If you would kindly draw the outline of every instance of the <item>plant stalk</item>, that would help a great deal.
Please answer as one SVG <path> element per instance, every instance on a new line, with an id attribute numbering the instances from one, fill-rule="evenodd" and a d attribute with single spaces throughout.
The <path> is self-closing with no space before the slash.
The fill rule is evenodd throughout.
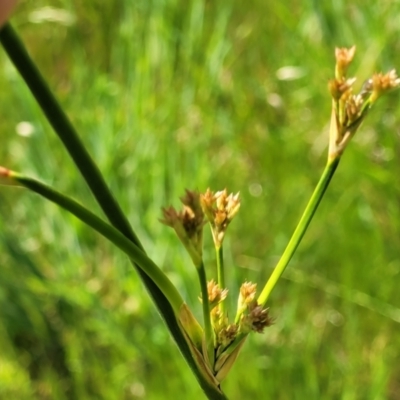
<path id="1" fill-rule="evenodd" d="M 335 157 L 337 158 L 329 159 L 318 183 L 296 228 L 285 250 L 257 300 L 259 304 L 264 306 L 277 282 L 287 266 L 301 241 L 319 205 L 340 161 L 340 156 Z"/>
<path id="2" fill-rule="evenodd" d="M 223 252 L 223 248 L 222 243 L 220 246 L 216 246 L 216 250 L 217 272 L 217 279 L 220 289 L 224 289 L 226 288 L 225 283 L 225 274 L 224 267 Z M 222 315 L 224 314 L 225 310 L 225 301 L 221 301 L 219 305 L 219 309 L 220 309 Z"/>
<path id="3" fill-rule="evenodd" d="M 76 165 L 103 211 L 112 225 L 135 244 L 139 248 L 143 248 L 122 210 L 107 185 L 100 171 L 87 151 L 71 123 L 44 80 L 39 71 L 27 52 L 22 42 L 17 35 L 11 25 L 7 23 L 0 30 L 0 41 L 9 57 L 31 91 L 45 115 Z M 222 400 L 227 398 L 219 388 L 209 382 L 199 368 L 194 358 L 190 348 L 179 324 L 173 309 L 165 296 L 149 276 L 131 261 L 134 266 L 157 307 L 172 336 L 203 390 L 209 399 L 216 400 Z"/>
<path id="4" fill-rule="evenodd" d="M 47 199 L 68 211 L 91 228 L 99 233 L 128 255 L 152 280 L 162 291 L 172 306 L 177 316 L 184 302 L 184 301 L 175 287 L 166 275 L 160 269 L 142 250 L 115 228 L 103 220 L 71 198 L 57 191 L 51 187 L 34 179 L 15 172 L 9 171 L 8 176 L 18 182 L 23 186 Z"/>
<path id="5" fill-rule="evenodd" d="M 128 221 L 115 198 L 109 189 L 99 169 L 91 157 L 70 121 L 55 97 L 49 88 L 45 80 L 27 52 L 23 44 L 10 24 L 8 22 L 0 31 L 0 41 L 11 60 L 29 88 L 56 133 L 63 144 L 87 183 L 97 201 L 112 224 L 122 230 L 126 236 L 131 238 L 138 247 L 143 248 L 138 238 L 132 229 Z"/>
<path id="6" fill-rule="evenodd" d="M 208 295 L 207 282 L 205 268 L 202 260 L 200 265 L 197 269 L 201 290 L 202 302 L 203 315 L 204 323 L 204 330 L 206 342 L 206 349 L 209 360 L 211 367 L 214 363 L 214 336 L 211 322 L 210 305 Z"/>

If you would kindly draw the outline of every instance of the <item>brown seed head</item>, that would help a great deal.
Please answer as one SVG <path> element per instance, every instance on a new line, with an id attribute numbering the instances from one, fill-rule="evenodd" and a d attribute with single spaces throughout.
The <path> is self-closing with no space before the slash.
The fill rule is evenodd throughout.
<path id="1" fill-rule="evenodd" d="M 235 196 L 232 192 L 227 198 L 226 210 L 228 214 L 227 218 L 231 221 L 238 212 L 240 207 L 240 204 L 239 193 L 235 194 Z"/>
<path id="2" fill-rule="evenodd" d="M 254 284 L 250 282 L 245 282 L 241 285 L 238 299 L 237 310 L 237 318 L 244 313 L 245 313 L 249 306 L 254 300 L 256 293 L 257 284 Z"/>
<path id="3" fill-rule="evenodd" d="M 163 217 L 165 217 L 163 219 L 159 219 L 161 223 L 162 223 L 170 227 L 174 228 L 177 223 L 179 223 L 179 215 L 177 211 L 176 211 L 174 207 L 171 206 L 167 208 L 162 208 Z"/>
<path id="4" fill-rule="evenodd" d="M 345 76 L 348 68 L 353 59 L 357 47 L 353 46 L 350 48 L 336 48 L 335 51 L 336 63 L 335 78 L 340 79 Z"/>
<path id="5" fill-rule="evenodd" d="M 214 225 L 222 228 L 226 228 L 227 224 L 228 224 L 228 220 L 226 211 L 224 210 L 216 209 L 214 215 Z"/>
<path id="6" fill-rule="evenodd" d="M 243 303 L 247 305 L 251 303 L 254 299 L 256 292 L 257 284 L 249 282 L 245 282 L 241 285 L 240 290 L 240 296 L 242 300 L 242 304 Z"/>
<path id="7" fill-rule="evenodd" d="M 203 210 L 203 211 L 207 218 L 210 222 L 214 220 L 214 201 L 215 201 L 213 192 L 208 188 L 204 194 L 200 194 L 200 204 Z"/>
<path id="8" fill-rule="evenodd" d="M 248 308 L 248 312 L 242 315 L 240 322 L 240 330 L 245 333 L 252 331 L 259 332 L 257 333 L 262 333 L 265 327 L 271 326 L 273 323 L 273 319 L 269 315 L 269 308 L 263 309 L 261 305 L 258 305 L 256 301 L 253 301 Z"/>
<path id="9" fill-rule="evenodd" d="M 400 80 L 397 76 L 396 72 L 394 69 L 385 74 L 377 73 L 372 76 L 372 91 L 371 100 L 372 102 L 379 98 L 383 93 L 400 86 Z"/>
<path id="10" fill-rule="evenodd" d="M 258 333 L 262 333 L 264 328 L 272 325 L 273 324 L 273 320 L 269 315 L 269 308 L 263 309 L 261 305 L 257 305 L 257 304 L 258 303 L 254 302 L 252 307 L 248 308 L 251 310 L 249 316 L 251 320 L 252 324 L 252 329 Z"/>
<path id="11" fill-rule="evenodd" d="M 212 280 L 207 283 L 208 297 L 211 309 L 215 308 L 220 302 L 226 299 L 228 293 L 228 289 L 221 289 L 217 283 L 213 280 Z"/>
<path id="12" fill-rule="evenodd" d="M 174 207 L 170 206 L 170 207 L 162 209 L 164 219 L 160 219 L 160 222 L 175 229 L 180 233 L 184 233 L 189 239 L 193 237 L 198 231 L 199 225 L 196 220 L 196 217 L 192 209 L 186 206 L 185 205 L 182 211 L 178 212 Z"/>
<path id="13" fill-rule="evenodd" d="M 199 221 L 196 215 L 193 210 L 189 207 L 185 205 L 184 205 L 183 209 L 179 214 L 179 216 L 182 222 L 184 228 L 189 238 L 191 238 L 198 233 L 198 228 L 202 226 L 201 221 Z"/>
<path id="14" fill-rule="evenodd" d="M 237 213 L 240 207 L 239 192 L 235 195 L 232 194 L 228 195 L 226 189 L 225 190 L 214 193 L 209 189 L 202 195 L 200 195 L 200 204 L 211 225 L 213 236 L 216 246 L 220 247 L 222 243 L 227 227 Z"/>
<path id="15" fill-rule="evenodd" d="M 199 226 L 203 224 L 204 219 L 204 215 L 200 202 L 200 196 L 198 192 L 186 189 L 186 193 L 185 196 L 181 197 L 181 200 L 185 207 L 186 207 L 191 210 L 197 226 Z"/>
<path id="16" fill-rule="evenodd" d="M 373 104 L 384 92 L 400 86 L 400 79 L 397 75 L 394 69 L 385 74 L 379 73 L 373 75 L 373 77 L 365 81 L 360 92 L 356 95 L 353 94 L 353 85 L 356 78 L 346 79 L 346 73 L 349 65 L 354 58 L 355 50 L 355 46 L 348 48 L 336 48 L 335 53 L 336 59 L 335 74 L 335 78 L 329 82 L 328 87 L 333 99 L 331 117 L 329 147 L 329 161 L 341 156 L 346 147 L 360 126 Z"/>
<path id="17" fill-rule="evenodd" d="M 346 103 L 346 116 L 347 118 L 346 125 L 350 125 L 351 124 L 358 119 L 361 115 L 362 109 L 364 102 L 364 101 L 363 97 L 359 94 L 360 95 L 354 95 L 350 96 Z"/>
<path id="18" fill-rule="evenodd" d="M 189 253 L 193 261 L 197 267 L 200 265 L 202 256 L 202 232 L 204 225 L 204 214 L 200 204 L 199 194 L 197 192 L 186 190 L 186 195 L 181 198 L 183 205 L 183 209 L 178 212 L 174 207 L 163 208 L 162 210 L 164 218 L 159 220 L 164 224 L 173 228 L 181 241 Z"/>
<path id="19" fill-rule="evenodd" d="M 337 101 L 340 100 L 345 93 L 351 93 L 353 85 L 356 80 L 356 78 L 352 78 L 346 79 L 343 77 L 339 78 L 341 79 L 334 79 L 330 81 L 329 80 L 328 87 L 330 92 L 333 99 Z"/>

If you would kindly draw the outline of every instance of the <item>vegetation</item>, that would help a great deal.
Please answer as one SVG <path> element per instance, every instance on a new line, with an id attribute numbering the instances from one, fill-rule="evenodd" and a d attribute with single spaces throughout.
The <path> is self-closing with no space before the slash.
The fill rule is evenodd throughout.
<path id="1" fill-rule="evenodd" d="M 245 279 L 264 284 L 282 252 L 325 164 L 331 103 L 326 83 L 332 76 L 333 46 L 356 44 L 359 50 L 357 76 L 367 78 L 375 70 L 390 70 L 399 45 L 395 41 L 399 6 L 395 4 L 324 5 L 306 4 L 269 5 L 255 1 L 245 5 L 228 1 L 221 5 L 195 0 L 189 3 L 176 1 L 98 2 L 50 2 L 58 10 L 45 8 L 45 2 L 22 2 L 13 21 L 104 174 L 148 252 L 178 287 L 188 303 L 199 310 L 196 273 L 173 235 L 158 222 L 161 207 L 174 202 L 187 187 L 240 189 L 243 205 L 225 240 L 226 285 L 236 291 Z M 400 314 L 397 284 L 400 269 L 399 246 L 398 168 L 397 93 L 380 102 L 380 112 L 370 114 L 369 124 L 357 133 L 297 254 L 268 302 L 276 322 L 265 334 L 250 338 L 223 387 L 229 398 L 394 398 L 399 388 L 397 356 Z M 180 395 L 204 398 L 128 261 L 120 253 L 68 215 L 34 195 L 2 189 L 0 207 L 1 278 L 0 295 L 1 324 L 0 393 L 4 398 L 99 399 L 167 398 Z M 0 96 L 4 116 L 0 122 L 2 164 L 37 176 L 101 213 L 19 76 L 1 53 Z M 205 253 L 206 268 L 214 263 L 214 253 Z"/>

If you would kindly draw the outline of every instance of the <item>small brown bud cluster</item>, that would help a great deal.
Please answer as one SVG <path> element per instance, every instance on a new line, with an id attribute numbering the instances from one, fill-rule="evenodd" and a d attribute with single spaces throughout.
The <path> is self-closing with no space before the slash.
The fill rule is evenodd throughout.
<path id="1" fill-rule="evenodd" d="M 198 192 L 186 190 L 186 195 L 181 198 L 183 205 L 183 209 L 179 212 L 172 206 L 162 209 L 164 218 L 159 220 L 164 224 L 173 228 L 181 241 L 189 253 L 196 267 L 200 265 L 202 258 L 202 236 L 204 224 L 204 214 L 200 205 L 199 195 Z"/>
<path id="2" fill-rule="evenodd" d="M 214 330 L 216 339 L 217 347 L 225 347 L 234 340 L 236 336 L 237 328 L 235 324 L 229 324 L 228 317 L 220 310 L 219 304 L 226 299 L 228 293 L 228 289 L 221 289 L 217 283 L 213 279 L 207 283 L 208 296 L 209 304 L 210 304 L 211 316 L 212 325 Z"/>
<path id="3" fill-rule="evenodd" d="M 240 207 L 239 193 L 235 194 L 228 194 L 226 190 L 221 191 L 214 193 L 208 189 L 205 193 L 200 195 L 200 201 L 202 208 L 210 223 L 214 241 L 216 247 L 221 247 L 226 230 L 229 224 L 237 213 Z"/>
<path id="4" fill-rule="evenodd" d="M 374 74 L 371 79 L 372 83 L 372 93 L 371 97 L 372 97 L 371 101 L 374 101 L 386 92 L 392 89 L 398 88 L 400 85 L 400 77 L 399 79 L 396 72 L 394 69 L 385 74 L 379 73 Z"/>
<path id="5" fill-rule="evenodd" d="M 229 323 L 227 316 L 222 313 L 219 307 L 214 307 L 211 313 L 211 318 L 215 336 L 215 343 L 216 353 L 217 357 L 234 341 L 237 335 L 238 331 L 238 325 L 235 323 Z"/>
<path id="6" fill-rule="evenodd" d="M 333 99 L 338 101 L 339 100 L 344 96 L 349 97 L 352 91 L 352 86 L 356 80 L 356 78 L 345 79 L 345 77 L 341 77 L 341 78 L 329 81 L 328 86 L 330 92 Z"/>
<path id="7" fill-rule="evenodd" d="M 241 285 L 238 303 L 237 317 L 239 315 L 239 330 L 242 332 L 247 333 L 251 331 L 255 331 L 261 333 L 265 327 L 270 326 L 273 322 L 269 315 L 268 309 L 263 309 L 261 305 L 259 305 L 255 299 L 257 285 L 250 282 L 246 282 Z"/>
<path id="8" fill-rule="evenodd" d="M 400 86 L 400 80 L 394 70 L 384 74 L 380 73 L 374 74 L 372 78 L 367 80 L 358 94 L 353 94 L 353 85 L 357 78 L 347 78 L 346 75 L 348 68 L 354 57 L 355 51 L 355 46 L 348 49 L 344 48 L 336 48 L 335 53 L 336 58 L 335 75 L 335 79 L 331 80 L 328 85 L 333 101 L 333 106 L 330 133 L 329 158 L 332 159 L 341 155 L 351 138 L 352 138 L 373 104 L 383 93 Z"/>
<path id="9" fill-rule="evenodd" d="M 246 282 L 241 285 L 239 298 L 239 302 L 241 302 L 247 305 L 251 303 L 254 299 L 256 292 L 257 284 L 254 284 L 250 282 Z"/>
<path id="10" fill-rule="evenodd" d="M 335 51 L 336 63 L 335 76 L 338 80 L 339 79 L 343 78 L 346 74 L 349 66 L 353 59 L 355 54 L 356 49 L 355 45 L 350 48 L 336 48 Z"/>
<path id="11" fill-rule="evenodd" d="M 216 284 L 215 280 L 212 280 L 207 283 L 208 299 L 210 305 L 210 309 L 211 311 L 218 306 L 218 304 L 226 299 L 228 293 L 228 289 L 221 289 L 217 283 Z M 199 297 L 200 301 L 202 301 L 201 297 L 200 299 Z"/>
<path id="12" fill-rule="evenodd" d="M 252 331 L 262 333 L 264 329 L 273 324 L 273 319 L 270 317 L 268 308 L 264 309 L 255 299 L 257 285 L 250 282 L 246 282 L 241 285 L 238 303 L 237 315 L 235 323 L 229 323 L 228 318 L 220 312 L 219 307 L 215 307 L 211 312 L 211 317 L 216 339 L 216 353 L 218 357 L 236 338 L 238 334 L 247 334 Z"/>
<path id="13" fill-rule="evenodd" d="M 261 305 L 257 304 L 257 302 L 253 300 L 248 306 L 247 312 L 242 314 L 239 326 L 241 332 L 246 333 L 252 331 L 262 333 L 265 327 L 271 326 L 273 323 L 273 319 L 269 315 L 269 308 L 263 309 Z"/>
<path id="14" fill-rule="evenodd" d="M 250 303 L 254 300 L 256 292 L 257 284 L 254 284 L 250 282 L 245 282 L 241 285 L 240 289 L 237 308 L 237 315 L 239 315 L 243 313 L 247 308 Z"/>

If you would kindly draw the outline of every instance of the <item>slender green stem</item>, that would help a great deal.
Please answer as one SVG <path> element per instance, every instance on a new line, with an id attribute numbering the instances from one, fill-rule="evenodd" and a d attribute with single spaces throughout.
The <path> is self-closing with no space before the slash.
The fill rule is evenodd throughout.
<path id="1" fill-rule="evenodd" d="M 292 257 L 296 250 L 308 227 L 329 184 L 340 161 L 340 157 L 336 157 L 328 162 L 318 183 L 300 220 L 284 252 L 269 279 L 263 289 L 257 301 L 260 304 L 264 306 L 269 296 Z"/>
<path id="2" fill-rule="evenodd" d="M 224 268 L 223 253 L 223 249 L 222 244 L 218 247 L 216 247 L 217 270 L 217 274 L 218 284 L 222 290 L 225 288 L 225 279 Z"/>
<path id="3" fill-rule="evenodd" d="M 220 246 L 216 246 L 216 250 L 217 270 L 217 276 L 218 284 L 221 289 L 225 289 L 226 288 L 225 283 L 225 274 L 224 267 L 223 252 L 223 248 L 222 243 Z M 222 301 L 219 305 L 220 310 L 222 314 L 224 313 L 225 309 L 225 303 L 226 302 Z"/>
<path id="4" fill-rule="evenodd" d="M 213 365 L 214 359 L 214 338 L 212 326 L 211 322 L 210 307 L 208 295 L 207 282 L 205 269 L 203 260 L 200 265 L 197 269 L 201 290 L 204 327 L 208 357 L 211 365 Z"/>
<path id="5" fill-rule="evenodd" d="M 153 281 L 158 286 L 170 303 L 176 314 L 178 315 L 184 301 L 175 287 L 169 279 L 151 259 L 137 246 L 119 231 L 71 198 L 36 180 L 13 172 L 9 176 L 27 188 L 58 205 L 71 213 L 80 220 L 89 226 L 109 240 L 117 247 L 128 255 Z"/>
<path id="6" fill-rule="evenodd" d="M 100 206 L 112 225 L 140 248 L 143 248 L 132 229 L 127 219 L 104 180 L 99 170 L 93 161 L 66 115 L 51 92 L 36 66 L 28 54 L 23 44 L 14 31 L 9 23 L 0 28 L 0 41 L 11 60 L 21 75 L 48 119 L 87 183 Z M 134 264 L 139 275 L 151 296 L 170 332 L 205 393 L 211 399 L 226 399 L 225 395 L 214 385 L 204 378 L 204 374 L 201 372 L 179 324 L 174 311 L 163 293 L 147 274 Z"/>
<path id="7" fill-rule="evenodd" d="M 264 306 L 267 301 L 269 296 L 286 267 L 301 241 L 319 205 L 340 161 L 340 157 L 336 157 L 336 158 L 328 160 L 327 164 L 315 189 L 297 226 L 286 248 L 279 261 L 257 300 L 258 303 Z M 227 355 L 232 353 L 247 335 L 247 333 L 239 333 L 235 339 L 224 352 Z M 237 323 L 242 312 L 238 310 L 235 321 Z"/>
<path id="8" fill-rule="evenodd" d="M 24 46 L 10 24 L 6 24 L 0 31 L 0 41 L 10 58 L 28 86 L 54 130 L 57 134 L 83 176 L 96 199 L 112 224 L 122 231 L 125 235 L 133 240 L 137 246 L 142 247 L 139 240 L 133 231 L 118 203 L 109 189 L 100 171 L 83 144 L 75 129 L 53 94 L 50 90 L 45 80 L 27 52 Z"/>

